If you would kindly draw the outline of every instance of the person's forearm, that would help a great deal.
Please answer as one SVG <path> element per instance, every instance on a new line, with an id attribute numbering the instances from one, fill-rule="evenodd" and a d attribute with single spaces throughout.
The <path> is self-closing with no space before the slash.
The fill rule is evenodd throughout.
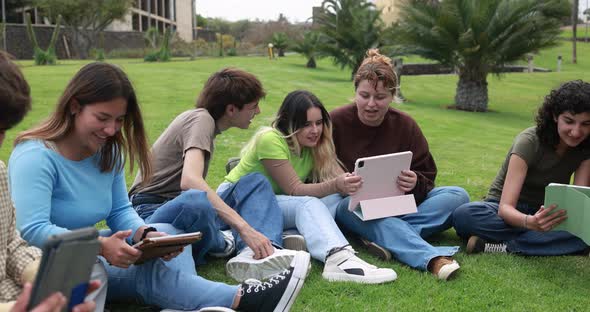
<path id="1" fill-rule="evenodd" d="M 321 198 L 338 192 L 337 183 L 336 179 L 320 183 L 307 184 L 302 182 L 292 167 L 288 160 L 278 160 L 264 159 L 262 163 L 266 171 L 285 194 L 295 196 L 311 196 Z"/>
<path id="2" fill-rule="evenodd" d="M 506 223 L 514 227 L 524 228 L 526 227 L 525 220 L 531 217 L 517 210 L 513 205 L 502 203 L 500 203 L 498 214 L 504 221 Z"/>

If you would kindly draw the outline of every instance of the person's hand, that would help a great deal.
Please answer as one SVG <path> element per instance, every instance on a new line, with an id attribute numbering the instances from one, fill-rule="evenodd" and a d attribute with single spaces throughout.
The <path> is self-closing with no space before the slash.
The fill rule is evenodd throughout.
<path id="1" fill-rule="evenodd" d="M 403 170 L 399 176 L 398 175 L 397 183 L 400 189 L 406 193 L 412 191 L 415 187 L 417 183 L 417 177 L 416 173 L 410 170 Z"/>
<path id="2" fill-rule="evenodd" d="M 532 216 L 527 216 L 526 224 L 526 228 L 537 231 L 542 231 L 544 232 L 552 230 L 553 228 L 563 222 L 567 218 L 565 210 L 559 210 L 555 211 L 558 205 L 553 204 L 547 208 L 541 205 L 540 209 Z"/>
<path id="3" fill-rule="evenodd" d="M 109 237 L 99 239 L 101 242 L 101 255 L 111 264 L 121 268 L 127 268 L 136 261 L 140 257 L 141 251 L 128 245 L 125 239 L 131 235 L 131 230 L 117 232 Z"/>
<path id="4" fill-rule="evenodd" d="M 31 312 L 60 312 L 66 303 L 66 298 L 61 293 L 57 292 L 49 296 L 38 305 L 31 310 Z M 10 310 L 12 312 L 23 312 L 27 311 L 27 306 L 29 302 L 32 290 L 32 284 L 27 282 L 24 286 L 23 290 Z"/>
<path id="5" fill-rule="evenodd" d="M 253 250 L 254 254 L 254 259 L 260 259 L 268 257 L 274 253 L 274 248 L 268 238 L 250 226 L 249 226 L 244 230 L 240 231 L 239 233 L 241 237 L 248 246 Z"/>
<path id="6" fill-rule="evenodd" d="M 349 173 L 344 173 L 336 178 L 336 185 L 338 192 L 344 195 L 352 195 L 360 189 L 362 185 L 362 177 Z"/>
<path id="7" fill-rule="evenodd" d="M 31 312 L 60 312 L 67 302 L 65 296 L 58 292 L 56 292 L 48 297 L 42 302 L 31 310 Z M 31 283 L 25 283 L 22 291 L 14 305 L 10 311 L 13 312 L 25 312 L 32 292 L 32 287 Z M 91 312 L 95 310 L 96 306 L 95 301 L 87 301 L 79 304 L 73 307 L 72 312 Z M 99 288 L 101 284 L 99 280 L 93 280 L 89 282 L 87 293 L 91 293 Z"/>
<path id="8" fill-rule="evenodd" d="M 179 255 L 184 251 L 184 247 L 182 247 L 182 248 L 175 252 L 169 253 L 161 257 L 163 260 L 168 261 L 172 260 L 174 258 Z M 168 234 L 164 232 L 153 231 L 147 233 L 146 238 L 150 238 L 157 237 L 167 236 Z"/>

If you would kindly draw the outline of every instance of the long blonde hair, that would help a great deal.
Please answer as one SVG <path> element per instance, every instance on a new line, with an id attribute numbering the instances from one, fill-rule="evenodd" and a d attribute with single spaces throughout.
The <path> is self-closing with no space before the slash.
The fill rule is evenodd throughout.
<path id="1" fill-rule="evenodd" d="M 120 97 L 125 99 L 127 103 L 127 110 L 124 118 L 122 130 L 111 136 L 100 150 L 99 168 L 103 172 L 115 170 L 123 170 L 124 164 L 120 156 L 127 154 L 130 162 L 130 170 L 132 171 L 136 159 L 139 164 L 144 182 L 151 177 L 152 169 L 145 131 L 139 105 L 132 85 L 125 73 L 115 65 L 99 62 L 84 65 L 71 80 L 58 101 L 56 109 L 49 118 L 45 120 L 35 127 L 19 134 L 15 141 L 15 145 L 26 140 L 36 139 L 52 141 L 58 140 L 68 135 L 73 128 L 75 117 L 72 113 L 72 105 L 75 101 L 82 107 L 96 103 L 109 101 Z"/>
<path id="2" fill-rule="evenodd" d="M 301 155 L 302 149 L 295 136 L 298 131 L 305 126 L 307 119 L 307 112 L 309 108 L 315 107 L 320 109 L 323 121 L 323 131 L 318 143 L 311 151 L 314 162 L 311 177 L 307 177 L 313 184 L 330 180 L 337 176 L 342 166 L 336 155 L 332 135 L 332 124 L 328 113 L 320 101 L 315 95 L 308 91 L 302 90 L 297 90 L 288 94 L 284 100 L 271 127 L 264 127 L 260 129 L 243 149 L 243 153 L 251 148 L 253 148 L 260 136 L 266 132 L 276 130 L 280 132 L 288 144 L 290 151 L 297 155 Z"/>

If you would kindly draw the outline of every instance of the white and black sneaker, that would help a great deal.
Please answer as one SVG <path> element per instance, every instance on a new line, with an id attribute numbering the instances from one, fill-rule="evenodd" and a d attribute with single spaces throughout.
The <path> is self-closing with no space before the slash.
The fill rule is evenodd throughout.
<path id="1" fill-rule="evenodd" d="M 355 251 L 349 246 L 347 246 L 331 249 L 327 256 L 322 276 L 329 281 L 347 281 L 360 283 L 375 284 L 393 281 L 398 277 L 394 270 L 387 268 L 378 268 L 375 266 L 367 263 L 355 255 Z"/>
<path id="2" fill-rule="evenodd" d="M 466 254 L 487 253 L 507 253 L 507 245 L 503 243 L 489 243 L 483 239 L 477 236 L 471 236 L 468 241 L 466 248 Z"/>
<path id="3" fill-rule="evenodd" d="M 237 310 L 249 312 L 251 311 L 268 312 L 285 312 L 289 311 L 301 289 L 303 285 L 310 268 L 310 256 L 308 252 L 298 251 L 291 263 L 289 268 L 278 274 L 271 276 L 267 281 L 261 281 L 253 279 L 249 279 L 240 285 L 239 295 L 241 296 Z"/>
<path id="4" fill-rule="evenodd" d="M 220 252 L 209 252 L 208 254 L 213 257 L 218 258 L 225 258 L 231 256 L 235 251 L 235 240 L 231 229 L 228 230 L 220 231 L 225 241 L 226 245 L 224 250 Z"/>
<path id="5" fill-rule="evenodd" d="M 299 251 L 280 249 L 275 249 L 273 254 L 265 258 L 256 260 L 254 257 L 254 253 L 250 247 L 246 247 L 237 255 L 229 260 L 226 265 L 226 270 L 229 276 L 239 282 L 243 282 L 248 279 L 264 280 L 290 267 L 293 259 Z"/>

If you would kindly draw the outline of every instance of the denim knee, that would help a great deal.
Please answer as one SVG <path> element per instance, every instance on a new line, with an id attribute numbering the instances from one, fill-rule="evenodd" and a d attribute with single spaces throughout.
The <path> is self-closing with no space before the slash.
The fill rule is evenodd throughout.
<path id="1" fill-rule="evenodd" d="M 252 186 L 252 189 L 256 189 L 260 187 L 267 187 L 271 189 L 272 189 L 272 186 L 269 181 L 263 174 L 256 172 L 255 173 L 251 173 L 246 175 L 241 178 L 238 182 L 246 183 Z"/>
<path id="2" fill-rule="evenodd" d="M 452 215 L 453 223 L 455 229 L 458 235 L 462 237 L 469 235 L 472 231 L 471 230 L 471 225 L 477 221 L 473 218 L 472 211 L 473 207 L 470 202 L 462 205 L 455 209 Z"/>
<path id="3" fill-rule="evenodd" d="M 457 197 L 457 200 L 464 204 L 470 202 L 470 198 L 468 192 L 464 189 L 462 187 L 454 186 L 448 186 L 446 188 L 449 193 L 451 193 Z"/>
<path id="4" fill-rule="evenodd" d="M 206 219 L 214 221 L 216 216 L 215 210 L 209 201 L 206 192 L 194 189 L 190 189 L 185 191 L 179 195 L 183 208 L 190 208 L 184 210 L 189 212 L 197 219 Z"/>

